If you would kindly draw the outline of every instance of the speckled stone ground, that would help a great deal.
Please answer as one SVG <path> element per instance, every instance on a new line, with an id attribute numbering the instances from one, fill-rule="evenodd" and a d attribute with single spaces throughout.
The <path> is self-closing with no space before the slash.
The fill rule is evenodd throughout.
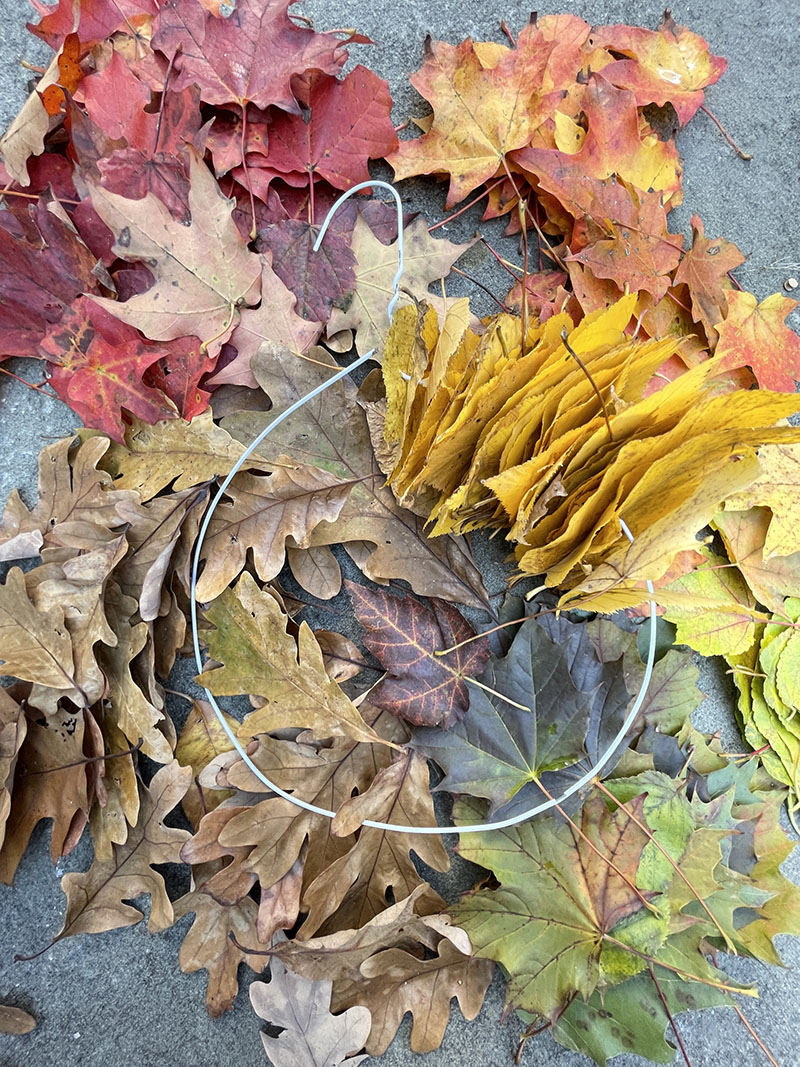
<path id="1" fill-rule="evenodd" d="M 162 935 L 149 935 L 144 926 L 61 942 L 33 963 L 12 963 L 14 954 L 36 952 L 61 926 L 64 902 L 48 854 L 49 829 L 43 823 L 34 835 L 13 888 L 0 887 L 0 1002 L 12 1002 L 33 1012 L 41 1022 L 35 1033 L 22 1038 L 0 1037 L 0 1067 L 44 1067 L 55 1063 L 93 1067 L 258 1067 L 266 1062 L 246 992 L 252 973 L 240 970 L 242 988 L 233 1013 L 218 1021 L 209 1020 L 204 1009 L 205 975 L 181 975 L 177 955 L 189 919 Z M 671 215 L 671 230 L 688 232 L 691 214 L 701 214 L 708 234 L 732 238 L 749 257 L 737 276 L 762 299 L 800 271 L 800 245 L 797 106 L 799 86 L 796 46 L 796 4 L 791 0 L 692 0 L 673 4 L 672 17 L 706 36 L 714 52 L 728 57 L 728 73 L 708 93 L 708 102 L 754 159 L 748 163 L 738 160 L 707 117 L 700 113 L 678 140 L 685 162 L 685 204 Z M 469 34 L 479 39 L 498 39 L 500 18 L 517 28 L 528 19 L 529 6 L 510 0 L 441 0 L 436 4 L 407 0 L 391 5 L 368 4 L 363 0 L 310 0 L 300 6 L 320 27 L 352 25 L 373 38 L 375 46 L 354 48 L 352 55 L 390 80 L 398 122 L 424 109 L 408 83 L 408 75 L 419 66 L 425 33 L 454 42 Z M 36 489 L 36 454 L 48 441 L 71 432 L 76 419 L 65 407 L 5 378 L 0 383 L 0 502 L 17 485 L 30 503 Z M 746 1006 L 748 1016 L 782 1067 L 798 1064 L 797 1035 L 800 1024 L 800 943 L 784 937 L 779 945 L 789 969 L 781 970 L 739 959 L 728 961 L 728 971 L 737 981 L 758 983 L 761 999 Z M 496 1067 L 510 1065 L 519 1030 L 512 1020 L 501 1026 L 502 988 L 495 980 L 479 1019 L 466 1025 L 455 1006 L 443 1046 L 422 1061 L 408 1050 L 408 1019 L 382 1062 L 383 1067 L 447 1067 L 466 1062 Z M 682 1033 L 693 1067 L 765 1062 L 744 1029 L 728 1013 L 716 1010 L 680 1020 Z M 0 121 L 4 127 L 24 100 L 26 75 L 18 60 L 41 61 L 47 51 L 23 29 L 28 6 L 18 0 L 0 0 Z M 540 14 L 567 9 L 597 24 L 621 21 L 655 27 L 662 13 L 658 3 L 567 0 L 537 5 Z M 730 692 L 714 664 L 704 664 L 702 681 L 709 697 L 695 715 L 698 725 L 733 736 Z M 527 1067 L 579 1067 L 589 1061 L 564 1050 L 545 1034 L 527 1046 L 522 1062 Z M 424 183 L 403 190 L 408 205 L 442 218 L 443 192 Z M 494 273 L 487 252 L 470 251 L 466 267 L 501 292 L 505 281 Z M 451 239 L 464 239 L 477 229 L 480 212 L 476 208 L 441 230 Z M 91 847 L 84 841 L 57 871 L 83 869 L 91 861 Z M 174 687 L 188 692 L 193 671 L 185 663 Z M 786 872 L 800 880 L 798 855 L 787 863 Z M 620 1067 L 643 1063 L 634 1056 L 613 1061 Z M 177 893 L 182 890 L 179 873 L 167 872 Z M 177 700 L 171 710 L 179 718 L 184 710 Z"/>

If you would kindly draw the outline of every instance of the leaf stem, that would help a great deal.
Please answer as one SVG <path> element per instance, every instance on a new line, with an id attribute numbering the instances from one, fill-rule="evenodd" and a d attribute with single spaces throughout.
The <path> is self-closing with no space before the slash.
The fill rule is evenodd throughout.
<path id="1" fill-rule="evenodd" d="M 486 285 L 473 276 L 462 270 L 452 265 L 451 271 L 460 275 L 466 278 L 485 292 L 500 308 L 503 313 L 509 313 L 508 307 L 493 294 Z"/>
<path id="2" fill-rule="evenodd" d="M 607 408 L 601 393 L 585 365 L 569 343 L 566 327 L 561 330 L 561 339 L 567 351 L 574 359 L 589 381 L 596 395 L 601 406 L 610 441 L 613 442 L 614 440 Z"/>
<path id="3" fill-rule="evenodd" d="M 670 1009 L 666 998 L 655 974 L 652 964 L 648 963 L 648 970 L 673 1030 L 674 1034 L 687 1067 L 692 1067 L 686 1050 L 675 1020 Z"/>
<path id="4" fill-rule="evenodd" d="M 468 203 L 464 205 L 452 214 L 427 228 L 429 233 L 446 224 L 452 221 L 477 203 L 485 197 L 495 188 L 505 180 L 501 177 L 489 185 L 479 194 Z"/>
<path id="5" fill-rule="evenodd" d="M 721 122 L 716 116 L 705 104 L 701 104 L 700 108 L 715 124 L 723 135 L 726 140 L 742 160 L 748 161 L 752 159 L 752 155 L 745 153 L 736 143 Z"/>
<path id="6" fill-rule="evenodd" d="M 31 771 L 24 771 L 19 774 L 19 777 L 30 777 L 52 773 L 79 766 L 101 761 L 107 761 L 125 756 L 132 755 L 141 749 L 144 739 L 140 737 L 135 745 L 121 752 L 90 757 L 74 761 L 68 764 Z"/>
<path id="7" fill-rule="evenodd" d="M 738 1005 L 734 1003 L 733 1006 L 743 1024 L 761 1049 L 765 1055 L 772 1067 L 779 1067 L 778 1063 L 766 1047 L 744 1015 Z"/>
<path id="8" fill-rule="evenodd" d="M 220 338 L 225 335 L 232 323 L 236 308 L 235 302 L 229 305 L 229 316 L 227 321 L 221 330 L 217 334 L 205 341 L 203 341 L 200 347 L 203 354 L 207 353 L 208 347 Z"/>

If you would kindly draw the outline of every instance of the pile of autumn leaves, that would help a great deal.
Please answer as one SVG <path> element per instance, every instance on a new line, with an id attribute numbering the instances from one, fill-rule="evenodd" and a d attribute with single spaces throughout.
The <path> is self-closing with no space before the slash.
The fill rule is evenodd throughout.
<path id="1" fill-rule="evenodd" d="M 250 987 L 255 1010 L 285 1033 L 263 1041 L 274 1064 L 385 1050 L 409 1010 L 415 1052 L 439 1046 L 455 995 L 467 1019 L 478 1014 L 496 960 L 507 978 L 508 1005 L 599 1062 L 623 1050 L 667 1060 L 666 1024 L 681 1010 L 729 1002 L 733 987 L 708 954 L 721 947 L 777 963 L 773 934 L 796 928 L 797 891 L 778 871 L 790 847 L 777 821 L 783 801 L 800 793 L 797 677 L 800 547 L 788 500 L 800 480 L 796 431 L 776 423 L 794 411 L 800 344 L 782 322 L 793 303 L 776 296 L 759 305 L 727 276 L 743 259 L 728 241 L 707 239 L 697 218 L 691 248 L 667 231 L 666 210 L 680 202 L 680 163 L 674 142 L 653 132 L 653 105 L 688 122 L 725 66 L 700 38 L 667 19 L 657 32 L 548 16 L 523 28 L 513 45 L 429 43 L 415 85 L 434 107 L 420 137 L 397 143 L 386 84 L 362 66 L 339 79 L 347 42 L 291 21 L 286 4 L 181 0 L 75 5 L 64 0 L 35 27 L 57 56 L 2 141 L 8 193 L 0 220 L 0 352 L 44 359 L 49 384 L 87 427 L 41 452 L 38 503 L 30 510 L 12 493 L 0 529 L 0 560 L 41 560 L 9 572 L 0 594 L 3 672 L 16 680 L 0 693 L 0 878 L 10 883 L 38 820 L 51 818 L 54 861 L 90 829 L 96 859 L 89 871 L 63 877 L 68 909 L 60 937 L 134 924 L 142 914 L 126 900 L 147 891 L 152 931 L 194 913 L 179 959 L 184 970 L 207 969 L 212 1015 L 232 1007 L 241 961 L 260 972 L 272 944 L 271 982 Z M 520 575 L 542 575 L 563 601 L 606 612 L 639 606 L 649 577 L 681 643 L 661 656 L 632 740 L 584 803 L 511 830 L 462 837 L 459 851 L 495 877 L 448 909 L 417 868 L 447 871 L 451 859 L 437 835 L 400 835 L 361 825 L 365 819 L 435 826 L 428 760 L 438 766 L 458 824 L 521 811 L 563 788 L 608 746 L 644 676 L 633 623 L 555 619 L 552 600 L 504 602 L 505 635 L 478 638 L 455 604 L 484 613 L 491 603 L 463 531 L 499 529 L 515 544 Z M 397 260 L 394 213 L 375 200 L 349 201 L 314 254 L 318 224 L 339 191 L 369 177 L 368 160 L 386 157 L 399 178 L 421 173 L 450 177 L 449 207 L 484 188 L 487 219 L 503 216 L 524 236 L 526 264 L 500 315 L 477 321 L 467 302 L 427 292 L 467 247 L 432 238 L 422 218 L 406 223 L 402 305 L 390 326 L 386 311 Z M 204 510 L 220 479 L 272 417 L 325 379 L 351 344 L 383 360 L 360 388 L 345 380 L 276 428 L 234 478 L 207 531 L 197 592 L 208 665 L 200 680 L 218 696 L 249 694 L 250 710 L 231 727 L 263 773 L 300 799 L 337 812 L 332 822 L 270 793 L 240 759 L 203 700 L 176 734 L 162 684 L 187 651 L 191 556 Z M 726 656 L 735 671 L 745 736 L 763 760 L 732 761 L 688 722 L 700 699 L 690 649 Z M 340 594 L 344 553 L 373 584 L 350 584 L 341 604 L 361 623 L 365 653 L 342 634 L 296 620 L 307 604 Z M 192 888 L 172 903 L 154 863 L 189 864 Z M 282 1011 L 284 999 L 309 1008 L 305 1030 Z M 164 821 L 180 803 L 192 834 Z M 149 780 L 142 754 L 161 766 Z M 710 523 L 715 542 L 695 540 Z"/>

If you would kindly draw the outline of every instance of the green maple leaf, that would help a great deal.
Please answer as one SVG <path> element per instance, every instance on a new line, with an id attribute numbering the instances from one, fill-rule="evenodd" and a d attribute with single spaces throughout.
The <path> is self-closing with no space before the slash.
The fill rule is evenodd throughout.
<path id="1" fill-rule="evenodd" d="M 584 805 L 581 822 L 582 838 L 574 827 L 547 817 L 514 828 L 472 835 L 459 846 L 460 855 L 493 871 L 501 884 L 498 889 L 483 889 L 467 895 L 450 912 L 454 921 L 468 932 L 475 954 L 502 963 L 509 975 L 507 1003 L 555 1020 L 576 992 L 589 998 L 601 976 L 600 959 L 607 936 L 624 919 L 644 908 L 646 899 L 633 885 L 647 838 L 628 812 L 618 809 L 611 813 L 603 799 L 596 796 Z M 483 810 L 473 802 L 459 801 L 454 812 L 457 821 L 480 822 Z M 629 808 L 641 820 L 642 800 L 634 800 Z M 597 853 L 614 858 L 612 867 Z"/>
<path id="2" fill-rule="evenodd" d="M 481 680 L 502 697 L 471 688 L 469 713 L 446 732 L 433 728 L 416 730 L 413 745 L 437 762 L 447 774 L 438 788 L 490 799 L 492 812 L 513 798 L 524 786 L 537 782 L 542 774 L 572 765 L 588 753 L 587 731 L 602 714 L 606 730 L 613 721 L 615 732 L 629 702 L 621 672 L 601 664 L 593 653 L 588 628 L 562 619 L 544 623 L 528 618 L 516 636 L 506 658 L 492 661 Z"/>

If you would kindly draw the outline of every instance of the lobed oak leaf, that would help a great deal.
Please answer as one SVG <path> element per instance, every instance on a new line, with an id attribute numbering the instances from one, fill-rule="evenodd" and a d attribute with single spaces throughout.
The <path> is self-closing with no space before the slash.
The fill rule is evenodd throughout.
<path id="1" fill-rule="evenodd" d="M 272 1067 L 337 1067 L 344 1062 L 354 1066 L 366 1057 L 352 1055 L 362 1048 L 370 1032 L 370 1012 L 366 1007 L 354 1006 L 338 1015 L 330 1013 L 331 981 L 313 982 L 293 974 L 277 959 L 271 963 L 271 980 L 269 984 L 254 982 L 250 987 L 250 997 L 255 1013 L 274 1027 L 284 1028 L 278 1037 L 260 1035 Z"/>
<path id="2" fill-rule="evenodd" d="M 216 695 L 235 695 L 247 693 L 265 697 L 268 703 L 247 718 L 246 729 L 254 734 L 292 726 L 309 728 L 319 737 L 343 737 L 370 742 L 381 741 L 341 689 L 326 674 L 321 650 L 307 624 L 301 623 L 297 643 L 286 631 L 286 619 L 274 598 L 260 590 L 251 576 L 245 572 L 233 590 L 227 590 L 211 604 L 204 615 L 216 628 L 208 634 L 209 654 L 221 665 L 207 669 L 199 678 L 199 683 L 206 686 Z M 264 659 L 263 648 L 271 649 L 270 660 Z"/>
<path id="3" fill-rule="evenodd" d="M 357 928 L 382 913 L 391 894 L 396 899 L 403 899 L 420 886 L 420 876 L 409 854 L 412 848 L 422 862 L 442 872 L 450 869 L 450 859 L 440 839 L 433 835 L 397 834 L 393 831 L 362 826 L 364 818 L 410 826 L 434 826 L 436 821 L 429 785 L 429 772 L 425 758 L 408 750 L 392 763 L 380 768 L 367 789 L 344 801 L 338 808 L 331 830 L 334 835 L 348 839 L 360 827 L 357 840 L 344 854 L 336 858 L 303 889 L 302 906 L 308 913 L 299 933 L 302 938 L 311 937 L 334 913 L 338 927 Z M 428 887 L 424 903 L 431 910 L 440 908 L 443 903 L 438 895 Z"/>
<path id="4" fill-rule="evenodd" d="M 252 552 L 256 572 L 263 581 L 269 581 L 278 575 L 284 563 L 287 541 L 299 548 L 307 548 L 312 530 L 321 522 L 335 523 L 353 485 L 312 466 L 295 467 L 286 465 L 266 476 L 238 473 L 212 516 L 202 553 L 205 566 L 197 586 L 197 596 L 202 602 L 214 599 L 237 577 L 246 564 L 248 550 Z"/>
<path id="5" fill-rule="evenodd" d="M 4 838 L 0 852 L 0 882 L 11 884 L 32 832 L 41 819 L 52 820 L 51 856 L 54 863 L 76 846 L 86 824 L 91 803 L 87 782 L 87 769 L 84 759 L 84 717 L 80 713 L 72 716 L 65 714 L 48 718 L 41 724 L 29 717 L 26 731 L 24 711 L 19 725 L 12 716 L 5 720 L 5 708 L 3 738 L 11 742 L 8 756 L 13 775 L 13 793 L 8 804 Z M 12 705 L 12 698 L 4 695 L 3 704 Z M 3 782 L 11 785 L 8 776 Z"/>
<path id="6" fill-rule="evenodd" d="M 129 827 L 135 825 L 138 819 L 140 802 L 138 785 L 133 756 L 130 752 L 131 745 L 116 723 L 115 710 L 110 707 L 96 707 L 91 714 L 102 736 L 102 749 L 100 754 L 114 758 L 98 761 L 102 771 L 102 788 L 96 787 L 97 801 L 90 813 L 90 829 L 95 856 L 102 860 L 112 859 L 114 846 L 126 842 Z M 89 713 L 85 713 L 89 724 Z"/>
<path id="7" fill-rule="evenodd" d="M 206 700 L 194 700 L 189 714 L 179 736 L 174 755 L 181 765 L 192 767 L 193 779 L 197 782 L 203 770 L 219 755 L 234 749 L 212 706 Z M 231 795 L 232 791 L 216 790 L 207 795 L 199 785 L 197 790 L 190 790 L 183 799 L 182 806 L 195 831 L 206 813 L 212 811 Z M 225 717 L 230 727 L 235 728 L 235 721 L 229 716 Z"/>
<path id="8" fill-rule="evenodd" d="M 360 554 L 357 562 L 368 578 L 378 581 L 395 578 L 406 580 L 416 592 L 483 608 L 489 600 L 467 544 L 454 538 L 429 539 L 421 519 L 398 506 L 390 490 L 381 487 L 384 480 L 370 444 L 365 414 L 357 402 L 355 386 L 343 381 L 327 391 L 325 396 L 304 405 L 293 417 L 270 434 L 259 448 L 259 454 L 271 463 L 309 463 L 354 484 L 336 523 L 318 525 L 311 536 L 311 547 L 342 543 L 354 552 L 353 542 L 368 542 L 368 548 Z M 291 359 L 265 347 L 252 362 L 259 383 L 273 401 L 275 413 L 284 409 L 329 376 L 329 372 L 311 362 Z M 243 412 L 223 419 L 225 428 L 247 444 L 275 416 L 270 413 Z M 313 350 L 314 359 L 330 362 L 331 356 L 322 349 Z"/>
<path id="9" fill-rule="evenodd" d="M 743 263 L 745 258 L 736 246 L 722 238 L 710 239 L 705 236 L 703 222 L 696 214 L 691 220 L 692 232 L 692 247 L 684 256 L 674 276 L 673 285 L 686 284 L 691 298 L 692 314 L 695 321 L 702 324 L 710 343 L 714 343 L 718 336 L 716 328 L 725 316 L 727 308 L 725 296 L 733 286 L 727 275 Z"/>
<path id="10" fill-rule="evenodd" d="M 0 562 L 5 562 L 38 556 L 43 543 L 43 536 L 38 523 L 23 502 L 17 489 L 13 489 L 7 499 L 0 528 Z"/>
<path id="11" fill-rule="evenodd" d="M 260 294 L 261 265 L 257 257 L 249 252 L 231 217 L 232 203 L 223 197 L 216 182 L 196 153 L 190 154 L 190 224 L 185 226 L 175 220 L 163 203 L 150 193 L 141 200 L 130 200 L 95 184 L 90 187 L 93 207 L 115 234 L 115 253 L 128 260 L 147 260 L 156 281 L 147 291 L 120 302 L 98 297 L 97 304 L 154 340 L 169 340 L 189 335 L 202 335 L 206 350 L 215 356 L 234 327 L 238 305 L 256 303 Z"/>
<path id="12" fill-rule="evenodd" d="M 446 938 L 439 943 L 436 955 L 428 959 L 421 959 L 399 948 L 391 948 L 377 953 L 362 963 L 360 982 L 337 982 L 334 987 L 334 1006 L 340 1008 L 348 1004 L 364 1004 L 372 1014 L 372 1025 L 366 1047 L 370 1055 L 379 1056 L 385 1052 L 395 1035 L 405 1013 L 411 1011 L 413 1018 L 410 1042 L 413 1053 L 426 1053 L 439 1047 L 450 1019 L 450 1002 L 456 996 L 464 1018 L 471 1022 L 479 1013 L 493 973 L 492 962 L 464 954 Z"/>
<path id="13" fill-rule="evenodd" d="M 450 648 L 476 636 L 474 630 L 458 611 L 444 600 L 430 599 L 425 604 L 411 596 L 399 597 L 350 582 L 345 582 L 357 620 L 365 628 L 364 644 L 377 658 L 388 674 L 370 692 L 370 701 L 415 725 L 442 726 L 446 729 L 463 718 L 470 704 L 470 689 L 467 682 L 481 674 L 489 655 L 489 645 L 485 639 L 472 640 L 463 648 Z"/>
<path id="14" fill-rule="evenodd" d="M 176 760 L 157 770 L 148 788 L 141 784 L 141 810 L 136 826 L 132 827 L 124 844 L 115 846 L 111 860 L 96 860 L 87 872 L 65 874 L 61 884 L 67 898 L 67 910 L 63 928 L 54 940 L 83 933 L 98 933 L 139 923 L 143 916 L 140 910 L 125 902 L 146 893 L 152 898 L 148 929 L 153 932 L 167 929 L 174 921 L 174 913 L 162 876 L 152 865 L 178 862 L 181 845 L 190 836 L 187 831 L 167 826 L 164 821 L 188 789 L 191 781 L 191 768 L 180 768 Z"/>
<path id="15" fill-rule="evenodd" d="M 614 85 L 635 92 L 637 107 L 652 103 L 661 106 L 670 103 L 674 107 L 681 125 L 685 125 L 702 105 L 705 88 L 719 80 L 728 65 L 724 58 L 711 55 L 708 44 L 702 37 L 675 23 L 668 10 L 657 32 L 627 25 L 602 26 L 593 29 L 591 43 L 595 48 L 605 49 L 614 54 L 614 61 L 603 67 L 603 76 Z"/>
<path id="16" fill-rule="evenodd" d="M 112 475 L 113 485 L 121 491 L 136 491 L 144 502 L 149 500 L 171 483 L 175 492 L 215 479 L 218 474 L 226 473 L 241 455 L 243 448 L 226 430 L 215 425 L 210 411 L 206 410 L 188 422 L 180 419 L 159 422 L 152 427 L 135 422 L 126 429 L 124 445 L 112 444 L 104 461 L 104 469 Z"/>
<path id="17" fill-rule="evenodd" d="M 148 624 L 142 621 L 131 623 L 137 606 L 135 600 L 122 594 L 113 581 L 106 586 L 105 610 L 117 644 L 110 646 L 101 646 L 97 651 L 97 661 L 104 674 L 108 691 L 107 696 L 114 714 L 116 725 L 132 746 L 141 741 L 142 751 L 157 763 L 170 763 L 173 745 L 160 727 L 167 722 L 163 709 L 163 696 L 144 691 L 134 675 L 135 662 L 139 654 L 146 653 L 150 635 Z"/>
<path id="18" fill-rule="evenodd" d="M 258 940 L 256 929 L 257 905 L 248 895 L 234 904 L 223 905 L 205 891 L 202 885 L 177 899 L 174 904 L 175 920 L 194 912 L 195 918 L 181 945 L 179 958 L 182 973 L 193 973 L 204 968 L 208 973 L 208 986 L 206 996 L 206 1006 L 210 1017 L 215 1018 L 232 1009 L 239 988 L 238 971 L 240 963 L 245 963 L 258 973 L 265 967 L 264 956 L 253 955 L 239 949 L 233 941 L 232 936 L 242 945 Z"/>
<path id="19" fill-rule="evenodd" d="M 238 0 L 234 9 L 224 18 L 216 17 L 193 0 L 169 0 L 161 8 L 154 25 L 152 47 L 175 61 L 176 75 L 172 91 L 179 91 L 192 84 L 199 85 L 203 102 L 219 105 L 237 104 L 243 108 L 250 102 L 264 109 L 271 105 L 296 114 L 299 109 L 291 84 L 292 78 L 312 69 L 335 75 L 346 60 L 345 42 L 330 34 L 321 34 L 291 22 L 288 10 L 294 0 Z"/>
<path id="20" fill-rule="evenodd" d="M 270 953 L 303 977 L 316 981 L 325 979 L 359 981 L 361 965 L 377 952 L 387 948 L 400 947 L 418 950 L 420 944 L 432 950 L 443 936 L 450 940 L 464 953 L 469 953 L 471 945 L 465 932 L 452 925 L 446 914 L 429 914 L 429 886 L 422 882 L 406 897 L 387 907 L 359 928 L 345 929 L 323 936 L 277 943 Z"/>
<path id="21" fill-rule="evenodd" d="M 0 850 L 2 850 L 8 817 L 11 810 L 14 775 L 19 752 L 27 733 L 27 720 L 23 707 L 4 687 L 0 692 Z"/>
<path id="22" fill-rule="evenodd" d="M 784 323 L 787 315 L 797 307 L 797 302 L 775 293 L 760 303 L 750 292 L 726 291 L 727 312 L 723 320 L 715 325 L 720 336 L 715 353 L 721 369 L 728 370 L 746 365 L 752 369 L 761 388 L 793 393 L 800 378 L 800 337 Z"/>
<path id="23" fill-rule="evenodd" d="M 45 687 L 73 691 L 75 687 L 72 642 L 64 621 L 64 607 L 54 603 L 47 611 L 37 611 L 26 590 L 23 572 L 18 568 L 11 568 L 0 590 L 0 654 L 5 674 Z"/>

